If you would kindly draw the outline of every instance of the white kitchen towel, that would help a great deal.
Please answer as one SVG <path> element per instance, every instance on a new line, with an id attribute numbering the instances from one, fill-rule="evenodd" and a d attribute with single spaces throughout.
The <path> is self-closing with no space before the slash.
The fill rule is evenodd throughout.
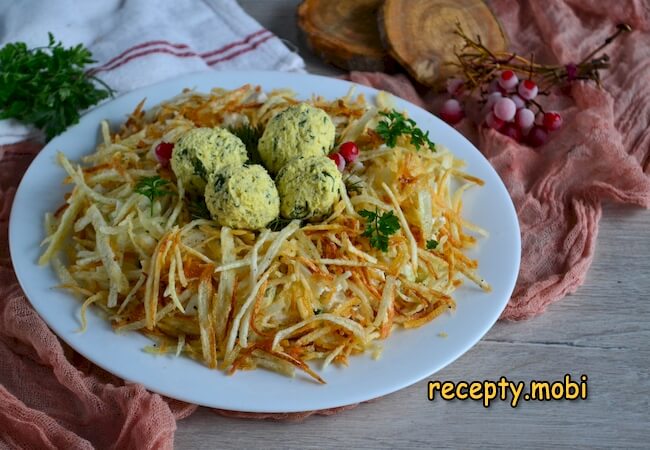
<path id="1" fill-rule="evenodd" d="M 205 70 L 231 70 L 258 69 L 282 71 L 304 71 L 304 63 L 300 56 L 290 50 L 273 34 L 244 12 L 234 0 L 0 0 L 0 46 L 10 42 L 23 41 L 30 47 L 47 45 L 47 32 L 52 32 L 56 40 L 61 40 L 66 47 L 81 43 L 89 48 L 97 62 L 92 69 L 95 75 L 114 89 L 118 95 L 140 87 L 185 74 Z M 0 121 L 0 145 L 17 142 L 29 138 L 43 138 L 38 131 L 12 120 Z"/>

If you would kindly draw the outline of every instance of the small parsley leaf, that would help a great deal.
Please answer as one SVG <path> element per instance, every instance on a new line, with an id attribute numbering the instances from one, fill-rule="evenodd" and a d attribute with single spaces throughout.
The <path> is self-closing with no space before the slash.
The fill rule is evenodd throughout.
<path id="1" fill-rule="evenodd" d="M 426 241 L 426 247 L 428 250 L 432 250 L 438 247 L 438 243 L 439 242 L 434 239 L 431 239 Z"/>
<path id="2" fill-rule="evenodd" d="M 375 212 L 367 210 L 361 210 L 358 214 L 366 219 L 366 228 L 362 235 L 369 238 L 370 245 L 384 252 L 388 251 L 389 236 L 395 234 L 400 228 L 399 218 L 391 211 L 380 214 L 376 208 Z"/>
<path id="3" fill-rule="evenodd" d="M 171 194 L 173 193 L 165 187 L 169 184 L 169 181 L 158 176 L 154 176 L 152 177 L 145 177 L 140 179 L 137 184 L 134 191 L 146 197 L 150 200 L 150 214 L 153 216 L 154 199 Z"/>
<path id="4" fill-rule="evenodd" d="M 380 111 L 379 114 L 384 117 L 377 125 L 375 130 L 383 139 L 388 147 L 392 148 L 396 146 L 398 137 L 405 135 L 410 135 L 410 142 L 418 151 L 423 146 L 427 146 L 430 150 L 435 151 L 435 144 L 430 140 L 428 131 L 425 133 L 419 128 L 414 120 L 408 119 L 401 113 L 395 110 L 391 110 L 390 112 Z"/>

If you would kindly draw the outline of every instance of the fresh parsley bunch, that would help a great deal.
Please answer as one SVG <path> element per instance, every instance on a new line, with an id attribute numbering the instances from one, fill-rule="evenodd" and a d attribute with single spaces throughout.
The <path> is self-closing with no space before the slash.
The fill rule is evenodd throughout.
<path id="1" fill-rule="evenodd" d="M 379 113 L 383 118 L 377 125 L 375 130 L 384 140 L 387 146 L 391 148 L 395 147 L 398 137 L 404 135 L 410 135 L 410 141 L 419 151 L 422 146 L 427 146 L 430 150 L 435 151 L 435 144 L 430 140 L 428 130 L 426 133 L 416 126 L 416 122 L 412 119 L 408 119 L 401 113 L 395 110 L 388 112 L 381 111 Z"/>
<path id="2" fill-rule="evenodd" d="M 371 246 L 384 252 L 388 251 L 389 236 L 394 235 L 400 228 L 399 218 L 391 211 L 380 214 L 378 210 L 374 211 L 364 210 L 359 211 L 359 215 L 366 219 L 366 228 L 362 236 L 368 237 Z"/>
<path id="3" fill-rule="evenodd" d="M 113 93 L 107 85 L 97 78 L 86 73 L 84 67 L 93 62 L 91 52 L 81 44 L 65 49 L 61 42 L 56 43 L 53 35 L 49 33 L 49 44 L 45 47 L 28 49 L 25 43 L 20 42 L 7 44 L 0 51 L 0 119 L 13 118 L 36 126 L 44 131 L 48 140 L 59 134 L 69 126 L 78 122 L 80 116 L 79 112 L 99 102 Z M 100 83 L 104 88 L 98 88 L 93 81 Z"/>

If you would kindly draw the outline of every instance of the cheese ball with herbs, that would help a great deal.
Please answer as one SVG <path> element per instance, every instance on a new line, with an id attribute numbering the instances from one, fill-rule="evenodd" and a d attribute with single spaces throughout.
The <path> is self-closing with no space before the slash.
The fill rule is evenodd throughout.
<path id="1" fill-rule="evenodd" d="M 205 191 L 205 202 L 212 217 L 219 225 L 237 229 L 244 229 L 255 230 L 264 228 L 272 221 L 278 217 L 280 201 L 277 189 L 275 184 L 265 169 L 259 165 L 230 165 L 210 176 Z"/>
<path id="2" fill-rule="evenodd" d="M 326 216 L 332 212 L 334 206 L 339 199 L 342 180 L 341 173 L 334 162 L 326 156 L 312 156 L 310 157 L 299 157 L 292 160 L 281 169 L 276 178 L 276 183 L 280 197 L 280 213 L 282 217 L 289 219 L 317 219 Z"/>
<path id="3" fill-rule="evenodd" d="M 196 194 L 202 194 L 205 188 L 208 177 L 227 165 L 242 165 L 248 160 L 246 148 L 239 138 L 223 128 L 194 128 L 184 133 L 175 144 L 171 159 L 171 167 L 177 178 L 181 180 L 186 191 Z"/>
<path id="4" fill-rule="evenodd" d="M 301 103 L 290 107 L 277 114 L 269 121 L 259 142 L 259 153 L 264 165 L 272 174 L 276 174 L 289 161 L 299 156 L 322 156 L 328 154 L 334 144 L 335 136 L 335 126 L 326 112 L 305 103 Z"/>

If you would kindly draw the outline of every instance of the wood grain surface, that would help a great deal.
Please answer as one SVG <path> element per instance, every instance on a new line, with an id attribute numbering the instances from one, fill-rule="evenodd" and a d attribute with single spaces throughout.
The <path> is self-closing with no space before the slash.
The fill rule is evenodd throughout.
<path id="1" fill-rule="evenodd" d="M 500 322 L 471 350 L 449 366 L 428 379 L 383 398 L 330 417 L 312 417 L 301 423 L 226 419 L 202 408 L 189 418 L 179 422 L 176 434 L 176 449 L 246 448 L 284 449 L 339 448 L 343 449 L 410 448 L 647 448 L 650 444 L 650 219 L 650 211 L 612 205 L 605 207 L 600 227 L 595 259 L 584 285 L 574 294 L 551 306 L 546 313 L 535 319 L 516 323 Z M 495 402 L 487 409 L 475 401 L 427 401 L 427 380 L 471 381 L 507 377 L 512 381 L 559 380 L 567 373 L 576 379 L 582 374 L 588 374 L 588 399 L 577 401 L 523 402 L 515 409 L 506 402 Z M 283 38 L 298 43 L 295 10 L 299 0 L 240 0 L 240 4 L 263 25 Z M 341 73 L 321 63 L 304 48 L 299 48 L 311 73 L 336 74 Z"/>

